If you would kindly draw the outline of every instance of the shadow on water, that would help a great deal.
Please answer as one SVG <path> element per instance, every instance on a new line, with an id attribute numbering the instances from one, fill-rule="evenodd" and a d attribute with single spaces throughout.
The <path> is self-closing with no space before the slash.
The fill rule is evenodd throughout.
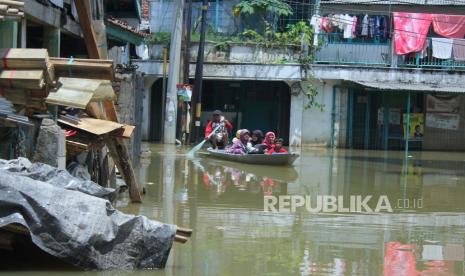
<path id="1" fill-rule="evenodd" d="M 169 146 L 151 145 L 152 157 L 143 161 L 138 177 L 147 186 L 143 204 L 130 204 L 125 197 L 116 206 L 123 211 L 194 229 L 194 234 L 187 244 L 174 246 L 166 269 L 162 271 L 138 271 L 130 274 L 195 275 L 344 275 L 348 274 L 369 275 L 464 275 L 465 217 L 465 179 L 463 169 L 464 154 L 434 153 L 415 153 L 405 162 L 402 153 L 342 150 L 303 150 L 300 159 L 293 168 L 253 166 L 206 158 L 186 159 L 185 150 Z M 359 195 L 377 198 L 384 195 L 389 198 L 393 211 L 380 213 L 328 212 L 311 213 L 301 208 L 291 213 L 276 213 L 264 212 L 264 195 L 340 196 L 344 199 Z M 374 208 L 377 202 L 370 202 L 369 206 Z"/>

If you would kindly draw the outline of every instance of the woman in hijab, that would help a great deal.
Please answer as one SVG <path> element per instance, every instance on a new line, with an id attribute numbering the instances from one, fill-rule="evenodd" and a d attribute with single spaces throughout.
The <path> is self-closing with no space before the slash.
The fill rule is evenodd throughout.
<path id="1" fill-rule="evenodd" d="M 226 150 L 227 153 L 232 154 L 237 154 L 241 155 L 246 154 L 248 153 L 247 146 L 247 144 L 250 138 L 250 133 L 247 129 L 243 129 L 240 133 L 240 139 L 235 142 L 234 142 L 232 146 Z"/>
<path id="2" fill-rule="evenodd" d="M 274 148 L 274 145 L 276 137 L 275 133 L 270 131 L 266 133 L 265 138 L 263 144 L 263 145 L 267 146 L 265 148 L 265 152 Z"/>

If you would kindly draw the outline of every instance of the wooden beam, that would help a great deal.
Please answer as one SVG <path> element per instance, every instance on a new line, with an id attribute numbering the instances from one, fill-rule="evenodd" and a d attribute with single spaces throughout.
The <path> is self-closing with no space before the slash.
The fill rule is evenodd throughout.
<path id="1" fill-rule="evenodd" d="M 12 6 L 17 7 L 19 8 L 24 7 L 24 2 L 20 1 L 6 0 L 0 0 L 0 4 Z"/>
<path id="2" fill-rule="evenodd" d="M 88 52 L 89 58 L 96 59 L 101 59 L 98 49 L 97 38 L 92 24 L 91 19 L 88 8 L 86 4 L 87 0 L 75 0 L 76 9 L 79 17 L 80 26 L 84 36 L 86 47 Z"/>
<path id="3" fill-rule="evenodd" d="M 134 172 L 132 164 L 128 150 L 122 139 L 113 137 L 108 137 L 104 140 L 109 150 L 110 154 L 129 189 L 129 194 L 132 202 L 142 202 L 141 196 Z"/>

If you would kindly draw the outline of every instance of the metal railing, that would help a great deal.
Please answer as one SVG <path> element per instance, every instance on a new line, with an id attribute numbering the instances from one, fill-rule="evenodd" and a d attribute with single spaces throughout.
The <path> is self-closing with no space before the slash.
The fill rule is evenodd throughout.
<path id="1" fill-rule="evenodd" d="M 383 66 L 388 66 L 390 63 L 390 45 L 389 40 L 383 39 L 381 37 L 365 38 L 357 38 L 345 39 L 341 33 L 318 34 L 319 47 L 315 51 L 315 63 L 338 64 L 372 65 Z"/>
<path id="2" fill-rule="evenodd" d="M 433 56 L 433 51 L 432 38 L 428 37 L 425 43 L 428 46 L 426 50 L 420 53 L 414 53 L 406 55 L 398 56 L 398 67 L 403 67 L 426 68 L 445 69 L 449 70 L 454 69 L 458 69 L 465 70 L 465 61 L 455 60 L 452 55 L 451 58 L 445 59 L 440 59 Z"/>

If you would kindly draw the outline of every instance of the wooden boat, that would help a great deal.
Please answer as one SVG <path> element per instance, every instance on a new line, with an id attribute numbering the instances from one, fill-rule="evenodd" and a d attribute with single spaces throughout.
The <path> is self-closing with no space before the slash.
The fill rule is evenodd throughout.
<path id="1" fill-rule="evenodd" d="M 292 153 L 286 154 L 274 154 L 270 155 L 266 154 L 253 154 L 241 155 L 229 154 L 222 150 L 218 150 L 208 149 L 207 151 L 209 156 L 212 157 L 224 160 L 250 164 L 267 165 L 284 166 L 288 166 L 292 165 L 299 156 L 300 155 Z"/>

